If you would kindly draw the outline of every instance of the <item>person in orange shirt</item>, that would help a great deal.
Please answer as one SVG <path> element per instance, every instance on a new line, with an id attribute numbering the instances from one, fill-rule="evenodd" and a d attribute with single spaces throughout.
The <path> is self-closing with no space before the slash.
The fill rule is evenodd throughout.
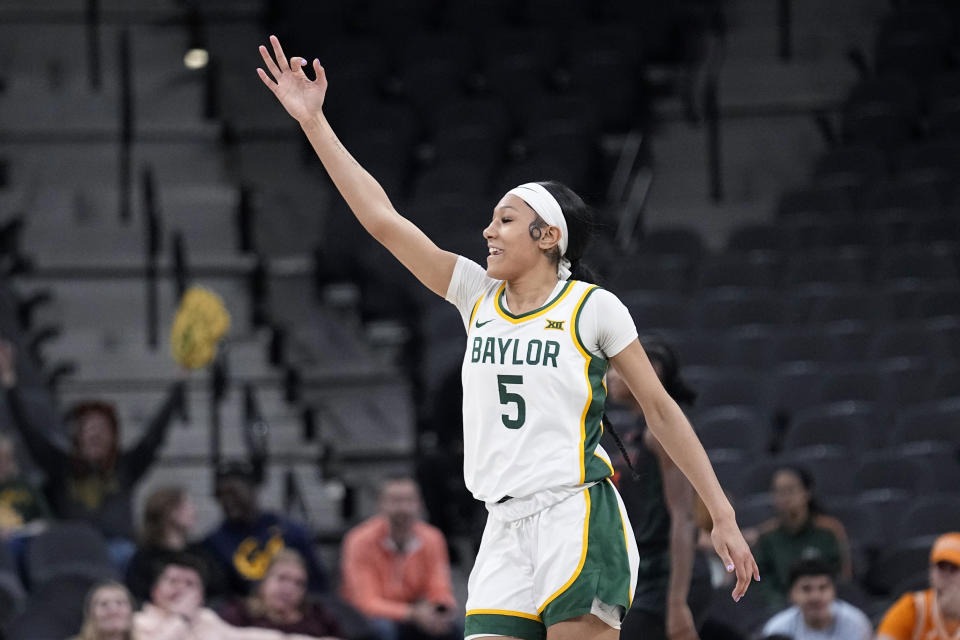
<path id="1" fill-rule="evenodd" d="M 380 513 L 354 527 L 344 538 L 341 560 L 342 596 L 368 618 L 382 640 L 451 640 L 462 637 L 462 630 L 455 622 L 454 609 L 457 605 L 453 595 L 446 541 L 439 530 L 423 521 L 420 516 L 422 508 L 418 484 L 410 477 L 395 477 L 385 481 L 381 487 L 379 502 Z"/>
<path id="2" fill-rule="evenodd" d="M 930 590 L 908 593 L 899 599 L 886 613 L 877 630 L 877 640 L 954 640 L 960 637 L 960 532 L 951 532 L 938 537 L 932 548 L 930 556 Z"/>

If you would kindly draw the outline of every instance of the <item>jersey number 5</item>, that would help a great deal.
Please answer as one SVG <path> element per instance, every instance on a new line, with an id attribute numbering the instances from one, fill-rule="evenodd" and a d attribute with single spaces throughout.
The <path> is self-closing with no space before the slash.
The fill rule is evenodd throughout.
<path id="1" fill-rule="evenodd" d="M 505 405 L 516 404 L 517 408 L 515 418 L 511 418 L 509 413 L 505 413 L 501 416 L 504 426 L 510 429 L 519 429 L 525 424 L 525 403 L 523 397 L 516 393 L 512 393 L 507 390 L 507 384 L 523 384 L 523 379 L 522 375 L 497 375 L 500 404 Z"/>

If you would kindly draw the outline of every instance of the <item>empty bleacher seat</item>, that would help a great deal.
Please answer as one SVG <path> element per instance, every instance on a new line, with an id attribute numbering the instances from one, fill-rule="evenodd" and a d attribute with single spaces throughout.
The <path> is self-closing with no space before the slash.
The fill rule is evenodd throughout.
<path id="1" fill-rule="evenodd" d="M 815 406 L 797 412 L 791 422 L 783 443 L 785 450 L 797 449 L 814 445 L 833 445 L 842 447 L 852 452 L 871 446 L 882 444 L 881 426 L 877 424 L 877 414 L 872 404 L 860 402 L 837 402 L 829 404 Z"/>
<path id="2" fill-rule="evenodd" d="M 717 290 L 701 292 L 696 301 L 695 320 L 698 326 L 710 329 L 718 329 L 748 325 L 780 325 L 783 321 L 783 308 L 779 296 L 769 291 L 740 288 L 726 288 Z"/>
<path id="3" fill-rule="evenodd" d="M 871 451 L 862 455 L 854 473 L 854 483 L 856 490 L 865 491 L 880 489 L 899 489 L 919 495 L 926 491 L 932 486 L 931 471 L 918 462 L 887 451 Z"/>
<path id="4" fill-rule="evenodd" d="M 949 444 L 956 444 L 959 440 L 957 426 L 960 422 L 960 398 L 951 398 L 922 404 L 903 409 L 898 415 L 893 429 L 890 434 L 890 444 L 911 442 L 932 441 L 937 441 Z"/>
<path id="5" fill-rule="evenodd" d="M 693 423 L 700 439 L 706 449 L 732 449 L 741 450 L 749 454 L 763 453 L 769 449 L 770 430 L 764 422 L 762 414 L 755 410 L 745 407 L 719 407 L 698 412 L 694 418 Z"/>
<path id="6" fill-rule="evenodd" d="M 33 538 L 26 552 L 26 569 L 28 578 L 32 587 L 58 581 L 67 576 L 77 576 L 95 580 L 114 578 L 117 572 L 110 560 L 105 539 L 91 524 L 79 521 L 65 521 L 51 524 L 44 532 Z"/>

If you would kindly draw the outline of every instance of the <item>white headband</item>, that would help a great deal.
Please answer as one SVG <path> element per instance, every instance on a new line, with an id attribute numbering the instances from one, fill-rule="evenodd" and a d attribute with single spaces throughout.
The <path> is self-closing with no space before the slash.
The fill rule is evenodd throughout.
<path id="1" fill-rule="evenodd" d="M 540 184 L 531 182 L 523 184 L 512 189 L 507 193 L 523 199 L 548 225 L 559 228 L 561 235 L 558 245 L 561 256 L 558 267 L 558 277 L 562 280 L 568 279 L 571 274 L 570 270 L 571 262 L 565 256 L 568 245 L 568 231 L 567 224 L 560 205 L 547 189 Z"/>

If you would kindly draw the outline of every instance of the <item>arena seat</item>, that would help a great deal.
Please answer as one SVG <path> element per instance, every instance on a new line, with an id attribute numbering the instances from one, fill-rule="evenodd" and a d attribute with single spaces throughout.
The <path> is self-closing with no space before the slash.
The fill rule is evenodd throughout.
<path id="1" fill-rule="evenodd" d="M 854 491 L 853 486 L 853 475 L 850 462 L 851 451 L 843 446 L 828 444 L 817 444 L 791 450 L 784 450 L 780 455 L 779 459 L 782 464 L 796 466 L 807 470 L 813 478 L 815 495 L 819 497 L 851 495 Z"/>
<path id="2" fill-rule="evenodd" d="M 928 535 L 937 535 L 950 531 L 960 531 L 960 500 L 957 496 L 950 493 L 939 495 L 921 496 L 912 504 L 905 511 L 898 527 L 898 536 L 902 538 L 910 538 Z M 955 484 L 952 489 L 956 488 Z"/>
<path id="3" fill-rule="evenodd" d="M 816 362 L 800 360 L 784 362 L 775 367 L 770 374 L 771 382 L 770 406 L 776 413 L 781 414 L 782 419 L 788 419 L 795 413 L 820 403 L 824 368 Z"/>
<path id="4" fill-rule="evenodd" d="M 955 443 L 957 439 L 957 426 L 960 422 L 960 398 L 948 398 L 944 400 L 930 402 L 906 408 L 898 414 L 889 438 L 890 444 L 927 441 L 938 441 L 946 443 Z"/>
<path id="5" fill-rule="evenodd" d="M 77 576 L 91 580 L 116 578 L 116 570 L 110 561 L 105 540 L 100 532 L 87 523 L 80 521 L 53 522 L 45 531 L 33 538 L 26 552 L 26 571 L 28 580 L 32 589 L 48 583 L 59 583 L 67 576 Z"/>
<path id="6" fill-rule="evenodd" d="M 886 164 L 881 150 L 874 146 L 868 144 L 857 146 L 845 146 L 829 150 L 819 157 L 815 164 L 813 178 L 815 184 L 827 187 L 852 187 L 856 188 L 873 181 L 886 173 Z"/>
<path id="7" fill-rule="evenodd" d="M 900 541 L 885 548 L 880 555 L 871 565 L 864 579 L 867 586 L 876 593 L 886 595 L 897 595 L 892 592 L 893 588 L 904 580 L 916 574 L 918 567 L 926 567 L 929 563 L 929 553 L 936 536 L 921 536 Z"/>
<path id="8" fill-rule="evenodd" d="M 777 216 L 784 221 L 808 216 L 823 218 L 848 215 L 854 209 L 853 192 L 849 187 L 820 187 L 814 186 L 791 190 L 786 192 L 781 196 L 777 210 Z"/>
<path id="9" fill-rule="evenodd" d="M 779 282 L 781 265 L 778 254 L 766 251 L 752 251 L 748 253 L 731 252 L 719 254 L 705 255 L 699 263 L 698 271 L 697 286 L 702 289 L 726 287 L 761 288 L 774 288 Z"/>
<path id="10" fill-rule="evenodd" d="M 824 377 L 821 398 L 823 403 L 854 402 L 878 406 L 884 404 L 886 400 L 882 394 L 882 389 L 880 376 L 874 365 L 847 365 L 829 370 Z"/>
<path id="11" fill-rule="evenodd" d="M 746 407 L 716 407 L 715 408 L 697 412 L 692 421 L 703 446 L 708 450 L 721 449 L 730 449 L 741 450 L 749 456 L 769 451 L 770 430 L 760 412 Z"/>
<path id="12" fill-rule="evenodd" d="M 779 226 L 766 223 L 749 223 L 736 226 L 730 233 L 727 239 L 726 247 L 728 251 L 746 253 L 757 251 L 770 252 L 775 254 L 785 250 L 788 244 L 788 240 Z"/>
<path id="13" fill-rule="evenodd" d="M 795 254 L 788 260 L 784 280 L 784 284 L 788 286 L 797 286 L 818 283 L 845 284 L 856 284 L 863 283 L 866 279 L 867 254 L 863 251 L 855 248 L 848 248 L 837 251 L 824 251 L 816 253 L 802 254 Z"/>
<path id="14" fill-rule="evenodd" d="M 854 473 L 854 484 L 856 489 L 860 491 L 866 491 L 878 489 L 900 489 L 920 495 L 932 486 L 931 470 L 923 466 L 914 460 L 903 458 L 896 454 L 892 455 L 889 451 L 868 451 L 861 456 Z"/>

